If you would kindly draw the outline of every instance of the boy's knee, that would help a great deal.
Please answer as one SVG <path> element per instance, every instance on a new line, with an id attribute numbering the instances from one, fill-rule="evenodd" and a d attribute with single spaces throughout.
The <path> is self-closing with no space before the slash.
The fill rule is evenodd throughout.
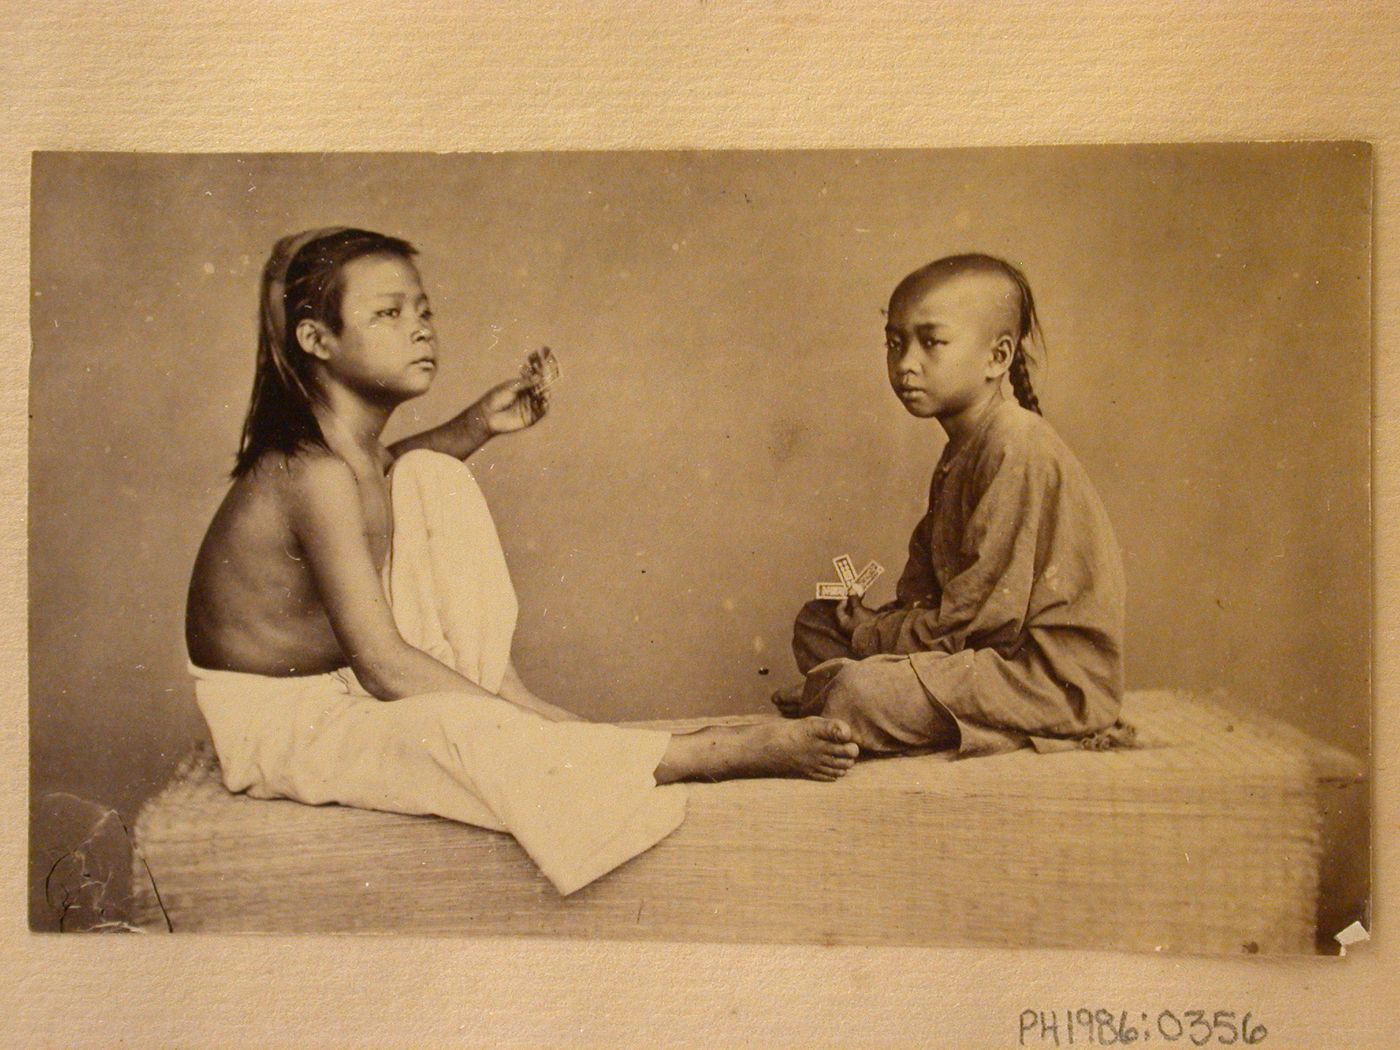
<path id="1" fill-rule="evenodd" d="M 907 658 L 876 656 L 861 660 L 845 662 L 826 684 L 822 714 L 843 720 L 850 726 L 855 742 L 868 754 L 899 753 L 913 747 L 924 747 L 944 738 L 932 724 L 932 710 Z"/>
<path id="2" fill-rule="evenodd" d="M 799 611 L 794 624 L 794 641 L 800 644 L 806 637 L 816 634 L 824 634 L 835 625 L 832 602 L 812 600 L 804 604 Z"/>
<path id="3" fill-rule="evenodd" d="M 852 661 L 845 664 L 827 683 L 823 696 L 824 701 L 821 712 L 824 716 L 841 720 L 849 727 L 854 741 L 865 754 L 879 754 L 887 750 L 884 734 L 876 730 L 880 720 L 878 712 L 879 699 L 877 690 L 872 687 L 872 675 L 862 669 L 862 662 Z"/>
<path id="4" fill-rule="evenodd" d="M 443 453 L 425 448 L 409 449 L 397 457 L 394 463 L 395 473 L 437 470 L 442 471 L 455 471 L 459 468 L 464 470 L 468 469 L 464 462 Z"/>
<path id="5" fill-rule="evenodd" d="M 827 685 L 825 713 L 832 717 L 849 719 L 854 718 L 860 719 L 878 706 L 886 687 L 887 672 L 883 671 L 880 664 L 867 660 L 846 662 Z"/>

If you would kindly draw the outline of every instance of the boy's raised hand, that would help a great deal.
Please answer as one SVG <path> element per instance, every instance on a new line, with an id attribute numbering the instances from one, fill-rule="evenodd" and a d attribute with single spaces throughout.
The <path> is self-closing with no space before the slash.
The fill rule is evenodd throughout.
<path id="1" fill-rule="evenodd" d="M 447 423 L 396 442 L 389 449 L 396 458 L 414 449 L 428 449 L 466 460 L 494 436 L 521 431 L 534 425 L 547 413 L 550 400 L 549 387 L 560 377 L 558 363 L 547 349 L 531 355 L 530 364 L 515 378 L 496 385 Z"/>
<path id="2" fill-rule="evenodd" d="M 530 380 L 525 377 L 518 377 L 491 388 L 476 403 L 474 407 L 476 413 L 492 435 L 507 434 L 528 428 L 538 422 L 548 411 L 549 391 L 536 392 Z"/>
<path id="3" fill-rule="evenodd" d="M 835 609 L 835 616 L 838 628 L 845 633 L 848 638 L 853 636 L 854 632 L 865 623 L 872 621 L 876 618 L 876 613 L 864 605 L 861 596 L 854 594 L 849 594 L 846 599 L 838 603 Z"/>

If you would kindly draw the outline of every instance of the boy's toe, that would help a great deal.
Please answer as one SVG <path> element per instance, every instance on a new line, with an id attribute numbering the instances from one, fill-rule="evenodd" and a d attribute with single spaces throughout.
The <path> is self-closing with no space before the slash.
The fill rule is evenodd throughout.
<path id="1" fill-rule="evenodd" d="M 852 741 L 853 737 L 852 731 L 847 723 L 840 719 L 822 719 L 822 725 L 819 731 L 819 735 L 830 741 L 843 744 Z"/>

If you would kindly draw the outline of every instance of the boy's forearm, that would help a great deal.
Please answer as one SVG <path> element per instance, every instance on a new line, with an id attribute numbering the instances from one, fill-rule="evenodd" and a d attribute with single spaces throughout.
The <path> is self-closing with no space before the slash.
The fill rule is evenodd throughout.
<path id="1" fill-rule="evenodd" d="M 949 636 L 948 625 L 941 621 L 939 610 L 918 604 L 898 606 L 887 611 L 882 611 L 853 631 L 851 639 L 852 650 L 858 658 L 881 654 L 905 655 L 934 651 L 953 652 L 956 648 Z"/>
<path id="2" fill-rule="evenodd" d="M 579 717 L 533 696 L 510 667 L 498 693 L 492 693 L 430 655 L 409 645 L 393 653 L 371 660 L 361 661 L 353 668 L 362 685 L 373 695 L 384 702 L 430 693 L 454 692 L 476 697 L 502 699 L 552 721 L 582 721 Z"/>
<path id="3" fill-rule="evenodd" d="M 464 460 L 480 449 L 493 436 L 483 416 L 474 404 L 444 424 L 400 440 L 389 447 L 390 453 L 396 458 L 411 450 L 422 448 L 446 454 Z"/>
<path id="4" fill-rule="evenodd" d="M 490 692 L 425 652 L 405 643 L 393 651 L 352 661 L 352 669 L 365 689 L 380 700 L 391 701 L 411 696 L 443 692 L 457 692 L 476 697 L 495 697 Z"/>
<path id="5" fill-rule="evenodd" d="M 552 721 L 584 721 L 580 717 L 547 702 L 534 695 L 518 676 L 513 664 L 508 664 L 500 686 L 499 694 L 501 698 L 519 706 L 535 712 Z"/>
<path id="6" fill-rule="evenodd" d="M 503 689 L 500 697 L 515 705 L 540 715 L 550 721 L 560 722 L 571 721 L 585 721 L 581 717 L 540 699 L 527 691 L 508 696 Z"/>

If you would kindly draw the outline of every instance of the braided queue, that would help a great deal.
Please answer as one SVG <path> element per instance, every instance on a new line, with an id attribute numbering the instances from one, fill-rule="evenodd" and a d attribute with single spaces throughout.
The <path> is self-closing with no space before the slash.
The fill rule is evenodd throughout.
<path id="1" fill-rule="evenodd" d="M 1039 405 L 1038 399 L 1033 390 L 1024 350 L 1018 345 L 1009 368 L 1008 373 L 1015 397 L 1022 407 L 1037 414 L 1043 414 Z"/>

